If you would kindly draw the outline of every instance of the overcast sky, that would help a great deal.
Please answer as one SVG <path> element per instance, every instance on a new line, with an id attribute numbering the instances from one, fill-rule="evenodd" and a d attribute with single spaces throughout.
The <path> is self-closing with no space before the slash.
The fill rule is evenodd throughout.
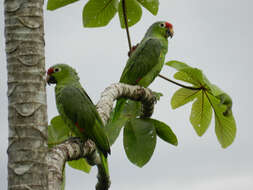
<path id="1" fill-rule="evenodd" d="M 253 167 L 252 138 L 253 130 L 251 117 L 253 104 L 251 99 L 253 93 L 252 86 L 253 43 L 253 0 L 161 0 L 159 14 L 155 17 L 143 9 L 143 17 L 140 23 L 130 29 L 133 44 L 138 43 L 142 38 L 147 28 L 154 22 L 158 20 L 165 20 L 173 23 L 175 33 L 173 39 L 169 40 L 169 48 L 166 60 L 177 60 L 185 62 L 190 65 L 202 69 L 212 83 L 216 84 L 233 97 L 233 109 L 237 124 L 237 136 L 234 143 L 228 149 L 222 149 L 215 136 L 213 120 L 207 132 L 202 138 L 198 137 L 189 121 L 190 111 L 190 104 L 176 110 L 171 109 L 170 100 L 177 87 L 159 78 L 149 87 L 164 94 L 161 100 L 156 104 L 154 117 L 167 123 L 177 135 L 179 142 L 178 147 L 173 147 L 158 139 L 156 149 L 149 163 L 142 168 L 138 168 L 127 160 L 122 143 L 122 135 L 112 147 L 112 154 L 109 158 L 110 170 L 112 183 L 111 190 L 152 190 L 156 189 L 165 190 L 253 190 Z M 51 12 L 45 10 L 46 67 L 61 62 L 71 64 L 78 72 L 83 86 L 92 99 L 96 103 L 105 87 L 118 81 L 127 59 L 128 46 L 125 31 L 119 28 L 118 14 L 107 27 L 99 28 L 83 28 L 81 19 L 82 7 L 88 1 L 81 1 L 70 6 Z M 7 109 L 6 60 L 4 49 L 3 3 L 1 0 L 0 9 L 1 16 L 0 27 L 0 106 L 1 133 L 0 140 L 0 189 L 7 189 L 7 156 L 6 152 L 8 135 Z M 66 190 L 75 190 L 94 189 L 97 171 L 94 167 L 90 175 L 68 168 L 67 175 Z M 57 114 L 54 97 L 53 86 L 47 88 L 48 92 L 48 115 L 50 119 Z M 162 74 L 172 79 L 173 69 L 163 67 Z"/>

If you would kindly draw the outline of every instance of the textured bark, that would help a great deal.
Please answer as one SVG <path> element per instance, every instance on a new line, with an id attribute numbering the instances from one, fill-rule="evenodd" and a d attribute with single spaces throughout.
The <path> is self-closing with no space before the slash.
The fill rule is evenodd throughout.
<path id="1" fill-rule="evenodd" d="M 129 98 L 129 99 L 142 102 L 142 113 L 141 117 L 150 117 L 153 113 L 154 109 L 154 105 L 156 102 L 156 98 L 152 93 L 150 89 L 139 86 L 134 86 L 126 84 L 120 83 L 115 83 L 106 88 L 102 93 L 99 101 L 97 104 L 97 110 L 101 117 L 105 125 L 110 117 L 110 114 L 113 108 L 113 102 L 117 99 L 121 97 Z"/>
<path id="2" fill-rule="evenodd" d="M 47 159 L 48 167 L 48 182 L 49 190 L 61 190 L 62 185 L 63 181 L 63 172 L 65 165 L 66 161 L 75 160 L 79 159 L 83 157 L 87 157 L 88 155 L 93 153 L 95 151 L 95 147 L 94 143 L 85 143 L 84 146 L 82 142 L 80 139 L 76 138 L 75 140 L 72 139 L 65 142 L 61 144 L 56 146 L 49 151 Z M 97 160 L 95 160 L 95 163 L 97 163 Z"/>
<path id="3" fill-rule="evenodd" d="M 98 182 L 96 186 L 96 190 L 105 190 L 109 189 L 110 185 L 110 179 L 107 178 L 100 164 L 100 158 L 96 152 L 95 144 L 91 141 L 89 141 L 84 144 L 83 145 L 81 140 L 77 138 L 71 139 L 51 149 L 48 155 L 47 160 L 49 167 L 48 172 L 49 170 L 49 190 L 60 190 L 63 182 L 63 171 L 66 161 L 78 159 L 84 157 L 86 158 L 90 165 L 97 165 L 98 169 Z M 99 101 L 97 105 L 97 109 L 104 123 L 107 123 L 108 120 L 113 107 L 113 102 L 117 99 L 121 97 L 125 97 L 134 100 L 142 102 L 143 106 L 143 117 L 149 117 L 152 115 L 156 99 L 153 94 L 151 90 L 138 86 L 133 86 L 125 84 L 120 83 L 116 83 L 111 85 L 104 90 Z"/>
<path id="4" fill-rule="evenodd" d="M 9 133 L 8 160 L 8 190 L 44 190 L 48 189 L 47 184 L 47 178 L 48 176 L 46 158 L 47 152 L 47 111 L 44 74 L 45 74 L 44 37 L 43 14 L 43 0 L 5 0 L 4 4 L 5 12 L 5 33 L 8 77 L 8 107 Z"/>

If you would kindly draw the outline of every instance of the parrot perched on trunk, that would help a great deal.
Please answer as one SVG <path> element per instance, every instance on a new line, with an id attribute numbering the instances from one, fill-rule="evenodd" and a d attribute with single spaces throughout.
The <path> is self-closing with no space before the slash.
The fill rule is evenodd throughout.
<path id="1" fill-rule="evenodd" d="M 102 165 L 108 177 L 109 177 L 109 173 L 107 159 L 108 152 L 110 155 L 110 147 L 108 139 L 104 130 L 104 126 L 102 121 L 97 111 L 95 106 L 81 85 L 77 73 L 73 68 L 68 65 L 64 64 L 58 64 L 49 68 L 47 72 L 47 84 L 56 84 L 55 89 L 56 104 L 59 113 L 63 120 L 75 135 L 85 141 L 89 139 L 93 141 L 96 145 L 98 152 L 100 156 Z"/>
<path id="2" fill-rule="evenodd" d="M 168 37 L 172 38 L 174 33 L 172 24 L 164 21 L 160 21 L 155 23 L 150 26 L 141 42 L 136 47 L 135 45 L 129 53 L 129 58 L 121 76 L 120 82 L 133 85 L 139 85 L 144 87 L 148 87 L 159 74 L 164 64 L 165 56 L 167 52 L 168 48 Z M 116 106 L 114 110 L 114 113 L 111 119 L 111 123 L 116 122 L 118 118 L 120 118 L 122 111 L 127 100 L 124 98 L 120 98 L 117 102 Z"/>

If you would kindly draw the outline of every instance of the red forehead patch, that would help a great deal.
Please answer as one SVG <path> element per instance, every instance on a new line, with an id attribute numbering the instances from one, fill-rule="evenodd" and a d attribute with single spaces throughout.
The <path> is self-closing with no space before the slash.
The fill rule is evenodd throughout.
<path id="1" fill-rule="evenodd" d="M 173 28 L 173 25 L 171 23 L 167 22 L 165 22 L 166 27 L 169 28 Z"/>
<path id="2" fill-rule="evenodd" d="M 53 68 L 49 68 L 47 72 L 48 75 L 52 74 L 54 71 L 54 69 Z"/>

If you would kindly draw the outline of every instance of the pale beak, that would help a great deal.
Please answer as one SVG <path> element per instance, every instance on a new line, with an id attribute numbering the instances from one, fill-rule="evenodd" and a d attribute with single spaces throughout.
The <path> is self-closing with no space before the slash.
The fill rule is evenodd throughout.
<path id="1" fill-rule="evenodd" d="M 168 32 L 168 37 L 172 38 L 174 34 L 173 28 L 169 28 L 167 32 Z"/>

